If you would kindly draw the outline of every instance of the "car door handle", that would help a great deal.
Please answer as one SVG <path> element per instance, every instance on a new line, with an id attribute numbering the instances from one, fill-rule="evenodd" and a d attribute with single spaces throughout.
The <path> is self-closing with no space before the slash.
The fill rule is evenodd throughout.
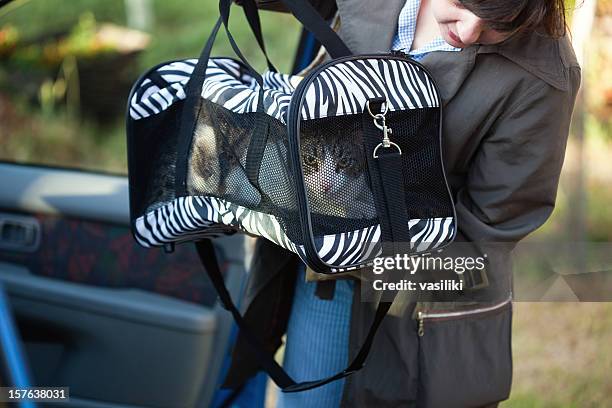
<path id="1" fill-rule="evenodd" d="M 33 252 L 37 250 L 39 246 L 41 237 L 40 230 L 40 225 L 37 219 L 33 217 L 10 214 L 4 213 L 0 213 L 0 250 L 5 250 L 23 252 Z"/>

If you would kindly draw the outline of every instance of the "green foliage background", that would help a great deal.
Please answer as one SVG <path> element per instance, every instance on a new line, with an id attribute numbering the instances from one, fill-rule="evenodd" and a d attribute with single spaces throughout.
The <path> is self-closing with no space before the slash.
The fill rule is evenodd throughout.
<path id="1" fill-rule="evenodd" d="M 0 129 L 0 159 L 22 162 L 47 164 L 107 171 L 126 174 L 127 170 L 123 117 L 109 117 L 102 126 L 61 107 L 56 107 L 50 112 L 45 112 L 39 101 L 24 100 L 18 93 L 6 93 L 14 85 L 0 59 L 0 98 L 6 98 L 6 106 L 0 110 L 0 119 L 4 124 Z M 166 60 L 197 57 L 218 17 L 218 3 L 213 0 L 203 1 L 181 0 L 153 0 L 154 21 L 150 45 L 138 56 L 138 68 L 134 71 L 133 81 L 137 79 L 138 74 L 157 64 Z M 54 33 L 71 30 L 85 13 L 92 13 L 98 23 L 110 22 L 120 25 L 126 25 L 125 5 L 123 0 L 17 0 L 0 11 L 0 28 L 9 25 L 16 29 L 21 43 L 41 43 Z M 262 11 L 262 25 L 269 55 L 276 67 L 283 72 L 290 72 L 301 28 L 291 15 Z M 230 28 L 246 58 L 261 72 L 265 69 L 265 59 L 254 41 L 240 7 L 233 7 Z M 235 56 L 222 30 L 213 51 L 213 55 Z M 125 107 L 126 101 L 118 98 L 116 103 Z"/>

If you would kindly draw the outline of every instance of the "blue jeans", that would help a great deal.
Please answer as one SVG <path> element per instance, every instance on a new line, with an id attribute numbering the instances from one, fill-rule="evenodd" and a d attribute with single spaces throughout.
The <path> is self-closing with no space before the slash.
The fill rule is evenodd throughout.
<path id="1" fill-rule="evenodd" d="M 290 376 L 297 382 L 316 380 L 330 376 L 346 368 L 348 364 L 348 347 L 351 309 L 354 283 L 349 280 L 337 280 L 333 300 L 321 300 L 315 295 L 316 283 L 305 283 L 305 268 L 302 264 L 298 274 L 295 295 L 288 327 L 283 366 Z M 279 393 L 277 408 L 337 408 L 340 404 L 345 380 L 340 380 L 312 390 L 292 394 Z"/>

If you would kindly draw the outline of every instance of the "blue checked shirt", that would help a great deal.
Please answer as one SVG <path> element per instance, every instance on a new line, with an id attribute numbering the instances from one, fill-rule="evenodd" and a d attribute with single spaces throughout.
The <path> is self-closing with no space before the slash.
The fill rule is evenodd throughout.
<path id="1" fill-rule="evenodd" d="M 398 21 L 398 29 L 392 44 L 392 50 L 401 51 L 409 55 L 417 61 L 421 59 L 428 53 L 434 51 L 460 51 L 460 48 L 456 48 L 446 43 L 442 37 L 437 38 L 430 43 L 419 49 L 410 51 L 414 38 L 418 13 L 420 8 L 421 0 L 407 0 L 400 13 Z"/>

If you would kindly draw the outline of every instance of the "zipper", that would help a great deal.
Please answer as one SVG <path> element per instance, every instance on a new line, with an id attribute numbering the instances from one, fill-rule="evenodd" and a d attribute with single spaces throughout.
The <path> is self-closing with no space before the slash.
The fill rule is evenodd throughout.
<path id="1" fill-rule="evenodd" d="M 368 59 L 373 58 L 377 59 L 400 60 L 417 66 L 429 76 L 436 90 L 439 94 L 439 88 L 433 77 L 423 65 L 413 60 L 406 54 L 400 51 L 393 51 L 389 53 L 378 53 L 363 55 L 351 55 L 332 60 L 322 64 L 312 71 L 298 84 L 288 109 L 287 129 L 289 146 L 289 163 L 295 178 L 295 182 L 298 210 L 302 235 L 305 239 L 304 244 L 307 265 L 316 271 L 326 274 L 331 273 L 331 266 L 320 259 L 316 250 L 312 230 L 312 224 L 299 152 L 300 151 L 299 132 L 300 121 L 304 93 L 317 75 L 330 66 L 347 61 Z M 442 103 L 440 103 L 440 122 L 442 117 Z M 350 268 L 357 265 L 351 265 L 344 268 Z M 442 144 L 440 131 L 440 146 Z"/>
<path id="2" fill-rule="evenodd" d="M 416 312 L 418 324 L 418 336 L 423 337 L 425 333 L 425 320 L 432 321 L 442 321 L 454 318 L 463 318 L 475 315 L 492 313 L 501 309 L 512 302 L 512 293 L 509 298 L 496 304 L 484 307 L 461 311 L 437 312 L 429 312 L 421 310 Z"/>

